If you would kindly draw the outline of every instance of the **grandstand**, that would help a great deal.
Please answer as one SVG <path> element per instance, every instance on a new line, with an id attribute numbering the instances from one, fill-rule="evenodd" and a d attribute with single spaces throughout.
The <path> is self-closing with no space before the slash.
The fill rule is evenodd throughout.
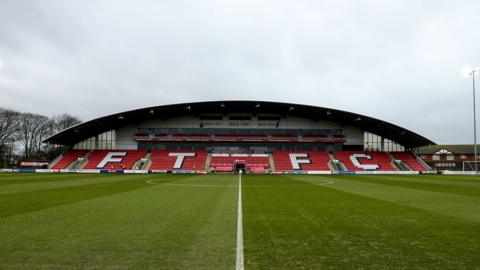
<path id="1" fill-rule="evenodd" d="M 372 171 L 388 172 L 403 171 L 427 171 L 431 168 L 411 151 L 417 148 L 435 143 L 411 131 L 384 121 L 349 112 L 320 107 L 273 102 L 245 101 L 213 101 L 152 107 L 118 113 L 88 121 L 62 131 L 45 140 L 49 143 L 69 146 L 71 150 L 53 161 L 49 167 L 55 170 L 138 170 L 153 172 L 231 172 L 242 170 L 253 173 Z"/>

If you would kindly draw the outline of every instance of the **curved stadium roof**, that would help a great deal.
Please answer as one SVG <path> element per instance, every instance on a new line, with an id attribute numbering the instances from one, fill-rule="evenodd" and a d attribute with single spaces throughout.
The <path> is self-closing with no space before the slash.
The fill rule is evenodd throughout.
<path id="1" fill-rule="evenodd" d="M 55 144 L 67 145 L 71 145 L 94 136 L 103 132 L 115 129 L 128 124 L 139 124 L 145 120 L 156 119 L 165 119 L 176 116 L 189 115 L 195 115 L 209 113 L 239 113 L 243 112 L 256 113 L 272 113 L 284 115 L 292 115 L 317 120 L 326 120 L 356 127 L 360 129 L 383 137 L 396 142 L 408 148 L 412 148 L 429 145 L 434 145 L 435 143 L 428 139 L 414 132 L 396 125 L 374 118 L 350 112 L 328 108 L 306 105 L 276 102 L 256 101 L 209 101 L 207 102 L 199 102 L 175 104 L 142 108 L 101 117 L 73 126 L 49 137 L 44 142 Z"/>

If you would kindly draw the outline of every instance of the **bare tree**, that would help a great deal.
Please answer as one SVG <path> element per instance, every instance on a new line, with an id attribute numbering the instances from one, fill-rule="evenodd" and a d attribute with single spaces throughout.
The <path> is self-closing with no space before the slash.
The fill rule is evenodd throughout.
<path id="1" fill-rule="evenodd" d="M 41 142 L 43 138 L 46 134 L 46 130 L 48 129 L 49 121 L 48 117 L 42 115 L 30 113 L 23 113 L 19 115 L 18 128 L 18 138 L 19 142 L 22 146 L 24 151 L 24 157 L 27 159 L 31 159 L 37 156 L 41 149 Z"/>
<path id="2" fill-rule="evenodd" d="M 24 159 L 34 159 L 49 160 L 54 158 L 67 149 L 63 146 L 51 145 L 44 144 L 43 140 L 52 135 L 74 125 L 80 123 L 79 119 L 73 116 L 66 114 L 55 116 L 50 118 L 43 115 L 31 113 L 21 113 L 14 111 L 0 108 L 0 167 L 5 165 L 5 161 L 11 158 L 12 153 L 17 152 L 21 152 Z M 16 146 L 21 151 L 15 151 Z M 9 157 L 5 156 L 9 153 Z"/>
<path id="3" fill-rule="evenodd" d="M 81 122 L 77 117 L 67 114 L 61 114 L 63 115 L 55 116 L 51 119 L 54 121 L 54 133 L 60 132 L 61 131 L 65 129 L 81 123 Z"/>
<path id="4" fill-rule="evenodd" d="M 6 109 L 0 108 L 0 145 L 9 141 L 12 139 L 17 129 L 17 122 L 19 113 L 15 111 Z"/>
<path id="5" fill-rule="evenodd" d="M 18 129 L 18 121 L 19 113 L 15 111 L 2 108 L 0 108 L 0 167 L 5 165 L 6 160 L 10 159 L 13 152 L 13 148 L 15 139 L 15 135 Z"/>

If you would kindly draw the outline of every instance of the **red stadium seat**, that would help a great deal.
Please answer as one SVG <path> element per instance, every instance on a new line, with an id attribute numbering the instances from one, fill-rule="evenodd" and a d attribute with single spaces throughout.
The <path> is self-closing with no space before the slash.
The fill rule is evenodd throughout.
<path id="1" fill-rule="evenodd" d="M 141 159 L 145 157 L 147 151 L 143 150 L 94 150 L 87 157 L 88 161 L 87 164 L 82 168 L 85 169 L 132 169 L 136 162 Z"/>
<path id="2" fill-rule="evenodd" d="M 264 154 L 242 154 L 216 153 L 212 155 L 212 158 L 210 163 L 210 167 L 216 168 L 226 166 L 233 166 L 233 163 L 237 160 L 241 160 L 246 162 L 247 169 L 253 167 L 260 168 L 260 167 L 265 169 L 270 167 L 268 155 Z"/>
<path id="3" fill-rule="evenodd" d="M 392 163 L 392 158 L 403 161 L 411 169 L 417 171 L 430 170 L 425 166 L 410 152 L 392 152 L 391 156 L 386 152 L 348 151 L 334 151 L 332 156 L 345 165 L 347 170 L 358 171 L 368 170 L 393 171 L 398 170 Z M 52 169 L 66 169 L 79 158 L 87 155 L 87 162 L 82 169 L 132 169 L 135 163 L 146 156 L 146 150 L 95 150 L 88 154 L 89 150 L 71 150 L 52 166 Z M 204 170 L 208 153 L 204 150 L 193 151 L 189 150 L 154 150 L 151 155 L 151 170 Z M 273 158 L 276 171 L 302 170 L 307 171 L 327 171 L 331 170 L 329 166 L 330 157 L 327 152 L 319 151 L 273 151 Z M 268 156 L 264 154 L 220 153 L 213 153 L 209 166 L 219 171 L 221 168 L 232 167 L 235 160 L 246 161 L 247 170 L 258 172 L 271 168 Z"/>
<path id="4" fill-rule="evenodd" d="M 354 151 L 337 151 L 332 153 L 334 157 L 345 165 L 347 170 L 356 171 L 372 170 L 387 171 L 394 171 L 398 170 L 391 164 L 392 161 L 390 156 L 385 152 L 376 152 Z"/>
<path id="5" fill-rule="evenodd" d="M 68 168 L 71 164 L 79 158 L 85 156 L 88 152 L 88 150 L 71 150 L 63 156 L 59 161 L 52 166 L 52 169 L 64 169 Z"/>
<path id="6" fill-rule="evenodd" d="M 154 170 L 204 170 L 206 160 L 208 153 L 204 150 L 190 151 L 192 150 L 154 150 L 150 158 L 152 162 L 149 169 Z"/>
<path id="7" fill-rule="evenodd" d="M 233 166 L 217 166 L 216 168 L 215 166 L 215 171 L 218 172 L 232 172 L 233 170 Z"/>
<path id="8" fill-rule="evenodd" d="M 418 171 L 425 171 L 430 169 L 426 167 L 421 163 L 417 159 L 412 153 L 408 152 L 392 152 L 391 154 L 395 159 L 400 160 L 409 166 L 411 170 Z"/>
<path id="9" fill-rule="evenodd" d="M 329 171 L 330 169 L 328 165 L 330 158 L 327 152 L 315 151 L 273 151 L 273 157 L 276 171 L 304 170 L 305 171 Z"/>

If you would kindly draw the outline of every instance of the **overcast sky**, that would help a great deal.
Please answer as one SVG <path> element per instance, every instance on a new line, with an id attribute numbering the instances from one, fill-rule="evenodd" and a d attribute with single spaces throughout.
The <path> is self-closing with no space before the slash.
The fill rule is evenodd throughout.
<path id="1" fill-rule="evenodd" d="M 87 120 L 107 114 L 148 106 L 194 101 L 237 99 L 291 102 L 341 109 L 379 118 L 410 129 L 439 143 L 473 143 L 472 79 L 463 77 L 460 71 L 465 66 L 480 66 L 480 0 L 424 1 L 343 1 L 219 0 L 131 1 L 1 0 L 0 8 L 0 107 L 51 115 L 67 112 Z"/>

